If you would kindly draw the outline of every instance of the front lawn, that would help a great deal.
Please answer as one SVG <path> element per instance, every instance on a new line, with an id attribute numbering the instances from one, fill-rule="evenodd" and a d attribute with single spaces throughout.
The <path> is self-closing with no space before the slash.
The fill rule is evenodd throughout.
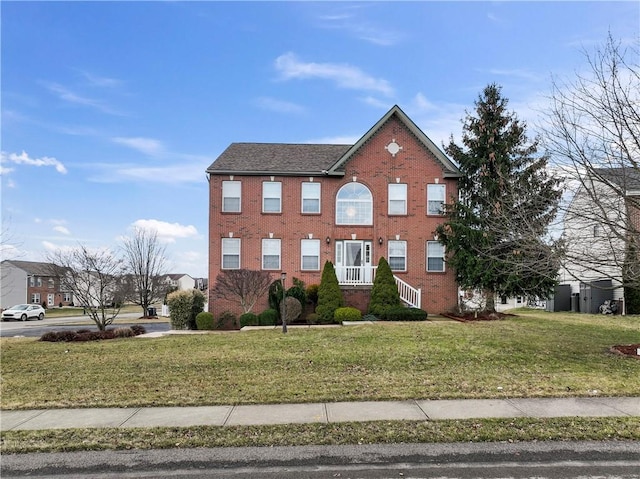
<path id="1" fill-rule="evenodd" d="M 446 321 L 414 323 L 385 323 L 326 329 L 291 329 L 285 336 L 280 329 L 200 335 L 176 335 L 153 339 L 134 338 L 85 343 L 46 343 L 31 339 L 2 339 L 0 355 L 2 370 L 0 389 L 3 409 L 23 409 L 69 407 L 112 407 L 321 402 L 333 401 L 568 396 L 640 396 L 640 360 L 609 353 L 610 345 L 640 343 L 640 318 L 548 313 L 535 311 L 500 321 L 469 323 Z"/>

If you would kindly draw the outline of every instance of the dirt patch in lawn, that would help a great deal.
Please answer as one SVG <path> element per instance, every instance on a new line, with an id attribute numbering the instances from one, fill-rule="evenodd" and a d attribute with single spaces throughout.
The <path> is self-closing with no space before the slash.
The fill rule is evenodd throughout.
<path id="1" fill-rule="evenodd" d="M 610 350 L 614 353 L 623 355 L 633 357 L 640 360 L 640 355 L 638 354 L 640 351 L 640 343 L 636 344 L 626 345 L 616 345 L 611 347 Z"/>

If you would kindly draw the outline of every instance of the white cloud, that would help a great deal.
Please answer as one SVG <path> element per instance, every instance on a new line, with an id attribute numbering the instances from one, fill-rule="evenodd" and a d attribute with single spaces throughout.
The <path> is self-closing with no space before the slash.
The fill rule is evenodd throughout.
<path id="1" fill-rule="evenodd" d="M 387 110 L 391 108 L 393 105 L 386 101 L 380 100 L 376 98 L 371 96 L 368 96 L 361 99 L 362 102 L 373 107 Z"/>
<path id="2" fill-rule="evenodd" d="M 61 233 L 65 235 L 69 235 L 71 234 L 69 230 L 64 226 L 60 225 L 53 227 L 54 232 L 55 231 Z"/>
<path id="3" fill-rule="evenodd" d="M 301 106 L 294 103 L 276 99 L 268 97 L 261 97 L 256 100 L 256 103 L 259 107 L 264 109 L 282 113 L 300 113 L 304 112 L 304 107 Z"/>
<path id="4" fill-rule="evenodd" d="M 136 137 L 115 137 L 111 139 L 115 143 L 128 147 L 150 156 L 156 156 L 163 153 L 165 149 L 161 141 L 152 138 Z"/>
<path id="5" fill-rule="evenodd" d="M 44 83 L 47 89 L 58 96 L 62 100 L 71 103 L 96 109 L 104 113 L 115 115 L 122 115 L 122 113 L 115 110 L 105 103 L 99 100 L 84 96 L 79 95 L 65 87 L 56 83 Z"/>
<path id="6" fill-rule="evenodd" d="M 120 80 L 112 78 L 99 76 L 83 70 L 78 70 L 81 75 L 85 78 L 90 85 L 97 87 L 108 87 L 110 88 L 119 86 L 123 83 Z"/>
<path id="7" fill-rule="evenodd" d="M 294 53 L 290 52 L 278 57 L 275 62 L 275 68 L 280 72 L 282 79 L 286 80 L 293 79 L 321 79 L 333 81 L 340 87 L 349 89 L 379 92 L 387 96 L 393 96 L 394 90 L 387 80 L 372 77 L 358 68 L 345 64 L 327 63 L 301 62 Z"/>
<path id="8" fill-rule="evenodd" d="M 178 223 L 171 223 L 154 219 L 140 219 L 131 224 L 132 227 L 151 231 L 156 233 L 160 241 L 168 243 L 174 243 L 177 238 L 187 238 L 194 237 L 198 235 L 197 229 L 192 225 L 182 225 Z"/>
<path id="9" fill-rule="evenodd" d="M 3 152 L 0 153 L 0 163 L 12 163 L 20 165 L 37 166 L 37 167 L 46 166 L 53 166 L 59 173 L 63 174 L 67 173 L 66 167 L 58 160 L 55 158 L 51 157 L 31 158 L 24 150 L 21 154 Z M 8 173 L 3 169 L 3 174 Z"/>

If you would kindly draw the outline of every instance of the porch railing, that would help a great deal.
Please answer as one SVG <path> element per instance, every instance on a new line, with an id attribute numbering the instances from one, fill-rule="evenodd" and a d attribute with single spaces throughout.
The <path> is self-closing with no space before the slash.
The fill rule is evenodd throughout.
<path id="1" fill-rule="evenodd" d="M 373 285 L 375 278 L 377 267 L 373 266 L 336 266 L 335 269 L 339 284 L 343 286 Z M 394 275 L 394 278 L 399 291 L 400 299 L 411 307 L 421 308 L 421 289 L 413 287 L 401 279 Z"/>

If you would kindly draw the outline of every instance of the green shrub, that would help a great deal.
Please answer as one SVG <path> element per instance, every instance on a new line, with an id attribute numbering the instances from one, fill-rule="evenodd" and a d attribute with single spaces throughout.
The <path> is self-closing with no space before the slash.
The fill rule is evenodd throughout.
<path id="1" fill-rule="evenodd" d="M 272 283 L 269 288 L 268 298 L 269 308 L 275 310 L 279 320 L 280 303 L 282 300 L 284 293 L 282 282 L 280 278 Z"/>
<path id="2" fill-rule="evenodd" d="M 307 315 L 306 320 L 307 324 L 313 325 L 319 323 L 319 315 L 315 313 L 311 313 Z"/>
<path id="3" fill-rule="evenodd" d="M 311 284 L 306 288 L 306 292 L 307 300 L 314 304 L 314 308 L 318 301 L 318 295 L 319 285 L 317 284 Z"/>
<path id="4" fill-rule="evenodd" d="M 239 329 L 239 325 L 237 317 L 233 313 L 228 311 L 224 311 L 215 319 L 214 324 L 214 329 L 219 330 L 234 330 Z"/>
<path id="5" fill-rule="evenodd" d="M 258 317 L 260 326 L 276 326 L 279 316 L 276 310 L 270 308 L 265 310 L 261 313 L 260 313 Z"/>
<path id="6" fill-rule="evenodd" d="M 378 319 L 375 315 L 368 313 L 369 314 L 365 314 L 362 318 L 363 321 L 377 321 Z"/>
<path id="7" fill-rule="evenodd" d="M 362 320 L 362 315 L 361 311 L 356 308 L 352 307 L 342 307 L 335 310 L 334 319 L 337 323 L 341 323 L 344 321 L 358 321 Z"/>
<path id="8" fill-rule="evenodd" d="M 394 306 L 386 309 L 384 319 L 388 321 L 406 321 L 409 314 L 408 311 L 409 309 L 403 306 Z"/>
<path id="9" fill-rule="evenodd" d="M 202 292 L 196 289 L 176 291 L 168 295 L 166 300 L 170 311 L 170 318 L 172 329 L 178 330 L 191 329 L 196 329 L 196 315 L 203 311 L 204 303 L 204 296 Z"/>
<path id="10" fill-rule="evenodd" d="M 320 322 L 323 324 L 333 323 L 334 319 L 335 310 L 345 305 L 342 294 L 333 265 L 330 261 L 326 261 L 322 272 L 321 281 L 318 292 L 318 303 L 315 311 L 320 317 Z"/>
<path id="11" fill-rule="evenodd" d="M 406 308 L 407 310 L 407 321 L 424 321 L 426 320 L 428 315 L 426 311 L 419 308 Z"/>
<path id="12" fill-rule="evenodd" d="M 196 317 L 196 324 L 197 330 L 210 330 L 214 329 L 214 317 L 212 313 L 208 312 L 200 312 Z"/>
<path id="13" fill-rule="evenodd" d="M 305 283 L 299 279 L 294 277 L 293 280 L 293 286 L 286 291 L 286 296 L 295 298 L 299 301 L 302 306 L 306 305 L 307 301 L 307 295 L 306 290 Z"/>
<path id="14" fill-rule="evenodd" d="M 368 308 L 368 312 L 382 318 L 387 314 L 387 308 L 401 306 L 400 298 L 397 286 L 390 267 L 386 259 L 382 256 L 379 261 L 373 286 L 371 292 L 370 302 Z"/>
<path id="15" fill-rule="evenodd" d="M 240 319 L 240 326 L 241 328 L 247 326 L 258 326 L 259 324 L 259 319 L 257 315 L 251 312 L 247 312 L 242 314 L 239 319 Z"/>

